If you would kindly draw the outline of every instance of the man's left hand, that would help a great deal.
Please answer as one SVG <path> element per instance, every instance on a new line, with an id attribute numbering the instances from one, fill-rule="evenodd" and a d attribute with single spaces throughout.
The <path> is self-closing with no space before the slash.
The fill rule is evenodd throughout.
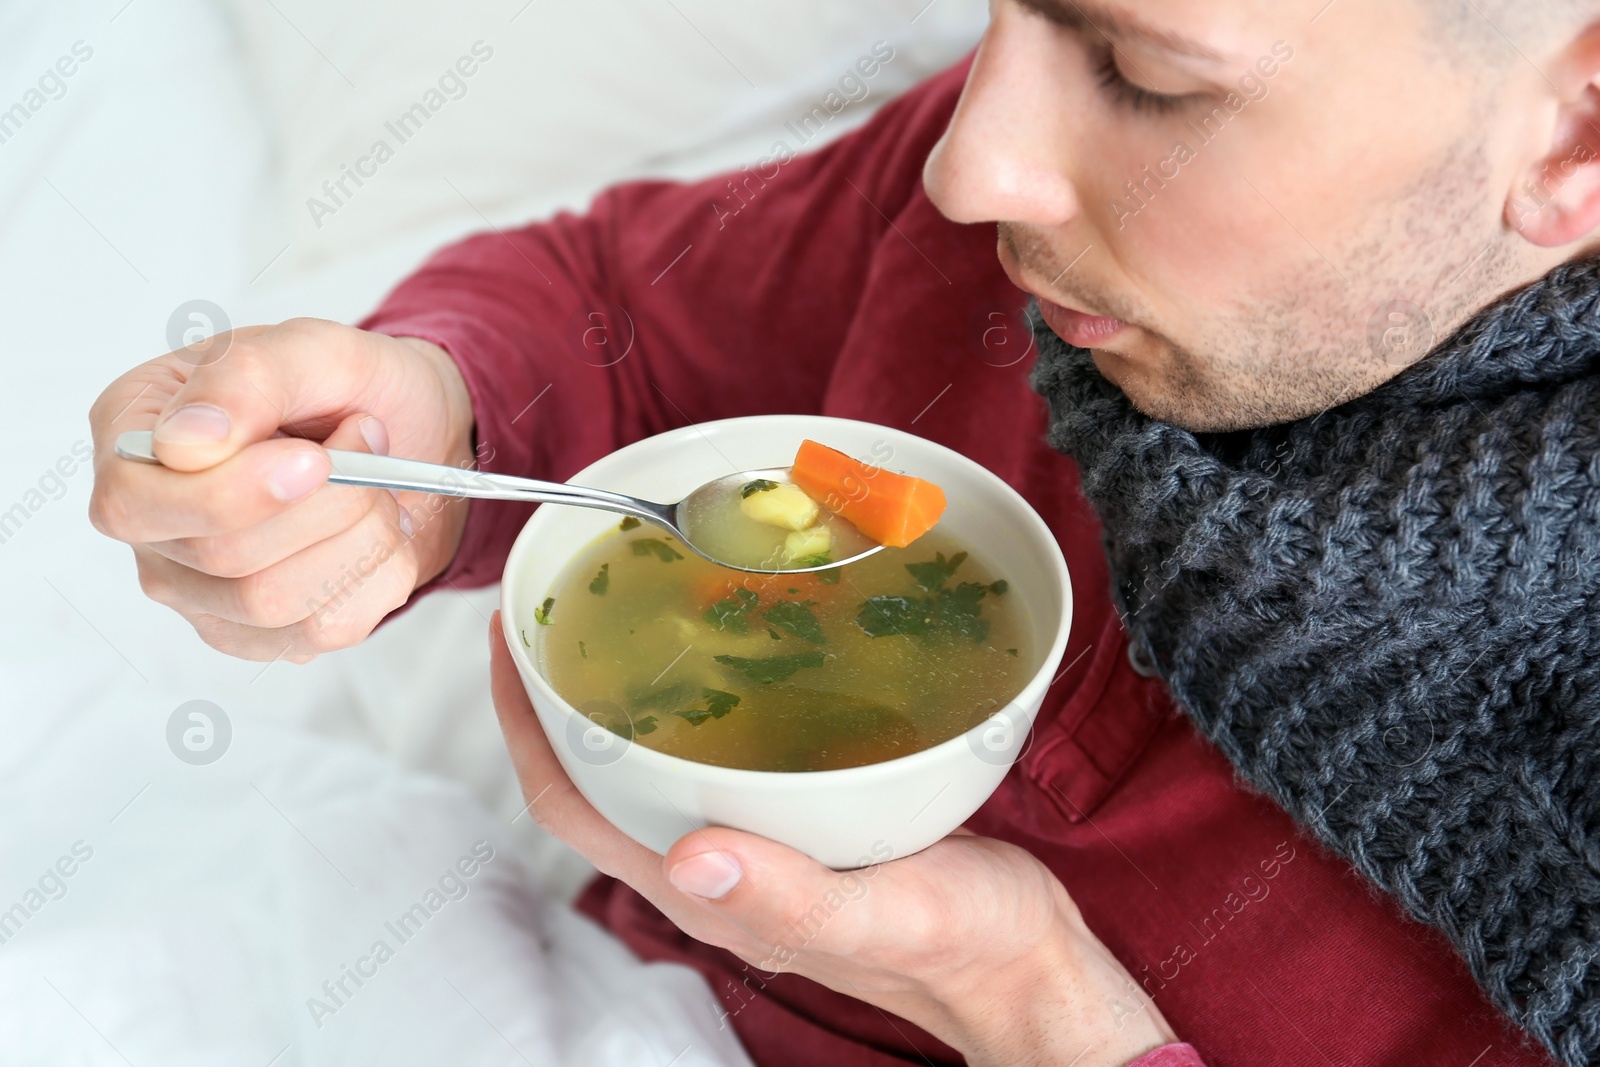
<path id="1" fill-rule="evenodd" d="M 664 857 L 638 844 L 607 821 L 574 787 L 553 752 L 507 650 L 497 612 L 490 626 L 493 697 L 529 811 L 540 825 L 582 853 L 602 872 L 629 884 L 692 937 L 731 952 L 755 968 L 799 974 L 911 1021 L 965 1054 L 969 1064 L 1075 1063 L 1076 1067 L 1122 1067 L 1151 1049 L 1177 1040 L 1157 1008 L 1086 926 L 1063 886 L 1043 864 L 1016 846 L 960 831 L 915 855 L 856 871 L 838 872 L 769 839 L 722 827 L 693 831 L 677 842 Z"/>

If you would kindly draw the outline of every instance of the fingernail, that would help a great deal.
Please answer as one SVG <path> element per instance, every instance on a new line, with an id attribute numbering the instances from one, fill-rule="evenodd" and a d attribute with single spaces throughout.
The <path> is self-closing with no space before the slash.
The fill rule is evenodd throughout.
<path id="1" fill-rule="evenodd" d="M 282 502 L 290 502 L 305 495 L 326 481 L 327 465 L 319 453 L 303 449 L 294 452 L 282 460 L 269 477 L 268 486 L 272 495 Z"/>
<path id="2" fill-rule="evenodd" d="M 399 510 L 397 519 L 400 529 L 407 538 L 411 538 L 414 534 L 414 526 L 413 521 L 406 508 L 402 505 Z"/>
<path id="3" fill-rule="evenodd" d="M 742 870 L 735 856 L 722 852 L 712 851 L 693 856 L 676 864 L 668 871 L 669 881 L 680 891 L 710 899 L 722 898 L 737 885 L 742 876 Z"/>
<path id="4" fill-rule="evenodd" d="M 226 412 L 214 405 L 205 403 L 196 403 L 181 407 L 158 424 L 154 431 L 154 438 L 166 444 L 180 445 L 217 443 L 226 439 L 230 430 L 230 419 Z"/>
<path id="5" fill-rule="evenodd" d="M 376 455 L 387 455 L 389 451 L 389 437 L 385 424 L 375 416 L 368 416 L 357 425 L 370 452 Z"/>

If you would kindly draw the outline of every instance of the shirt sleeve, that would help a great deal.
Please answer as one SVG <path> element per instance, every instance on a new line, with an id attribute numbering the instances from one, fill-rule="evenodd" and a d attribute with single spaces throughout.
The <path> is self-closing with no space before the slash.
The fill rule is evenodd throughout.
<path id="1" fill-rule="evenodd" d="M 422 338 L 443 347 L 462 370 L 475 412 L 477 464 L 481 470 L 560 480 L 624 444 L 677 426 L 738 415 L 817 412 L 871 268 L 872 248 L 919 185 L 922 163 L 944 125 L 964 76 L 964 63 L 883 107 L 866 126 L 813 153 L 800 154 L 779 141 L 767 157 L 736 172 L 693 183 L 650 181 L 619 185 L 598 196 L 585 214 L 564 213 L 525 228 L 477 234 L 439 252 L 402 283 L 359 326 L 384 334 Z M 446 571 L 416 591 L 408 604 L 442 584 L 469 588 L 495 582 L 532 505 L 474 502 L 470 506 L 461 544 Z"/>
<path id="2" fill-rule="evenodd" d="M 1169 1044 L 1155 1049 L 1129 1064 L 1128 1067 L 1206 1067 L 1195 1048 L 1186 1043 Z"/>

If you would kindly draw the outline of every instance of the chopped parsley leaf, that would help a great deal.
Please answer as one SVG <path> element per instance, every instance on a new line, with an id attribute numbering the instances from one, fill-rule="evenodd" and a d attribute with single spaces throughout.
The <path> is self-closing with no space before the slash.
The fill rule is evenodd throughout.
<path id="1" fill-rule="evenodd" d="M 592 594 L 603 595 L 608 591 L 609 583 L 609 563 L 603 563 L 597 575 L 589 584 L 589 590 Z"/>
<path id="2" fill-rule="evenodd" d="M 746 483 L 740 489 L 741 498 L 747 498 L 756 493 L 768 491 L 777 488 L 778 482 L 767 479 L 757 479 Z"/>
<path id="3" fill-rule="evenodd" d="M 750 658 L 727 655 L 718 655 L 714 657 L 716 661 L 743 673 L 756 683 L 767 684 L 786 679 L 801 669 L 821 667 L 825 661 L 825 655 L 820 650 L 798 654 L 756 658 Z"/>
<path id="4" fill-rule="evenodd" d="M 631 719 L 624 713 L 621 717 L 607 717 L 612 720 L 605 723 L 606 727 L 626 740 L 632 740 L 637 736 L 644 735 L 653 732 L 658 726 L 657 717 L 653 715 L 644 716 L 637 719 Z M 601 721 L 597 716 L 590 716 L 596 723 Z"/>
<path id="5" fill-rule="evenodd" d="M 817 619 L 811 610 L 814 601 L 795 602 L 791 601 L 779 601 L 762 614 L 768 621 L 799 638 L 814 644 L 826 644 L 827 640 Z"/>
<path id="6" fill-rule="evenodd" d="M 689 699 L 693 689 L 689 682 L 676 682 L 664 685 L 658 688 L 630 688 L 626 697 L 629 707 L 634 711 L 664 709 Z"/>
<path id="7" fill-rule="evenodd" d="M 951 589 L 943 589 L 933 598 L 935 618 L 939 624 L 976 642 L 982 642 L 987 638 L 990 627 L 990 621 L 980 617 L 982 600 L 988 592 L 988 587 L 981 583 L 964 582 Z"/>
<path id="8" fill-rule="evenodd" d="M 709 718 L 721 718 L 739 704 L 741 699 L 738 695 L 706 686 L 701 692 L 707 707 L 682 710 L 674 713 L 697 727 Z"/>
<path id="9" fill-rule="evenodd" d="M 620 521 L 618 529 L 623 532 L 636 528 L 642 524 L 640 520 L 633 516 L 626 516 Z"/>
<path id="10" fill-rule="evenodd" d="M 889 635 L 921 635 L 929 632 L 933 620 L 929 605 L 925 599 L 901 596 L 882 595 L 868 598 L 858 613 L 855 621 L 867 635 L 874 638 Z"/>
<path id="11" fill-rule="evenodd" d="M 951 588 L 941 588 L 930 596 L 920 597 L 896 596 L 875 596 L 865 601 L 855 621 L 869 637 L 891 635 L 924 635 L 937 632 L 960 634 L 978 643 L 986 640 L 991 627 L 990 621 L 981 617 L 981 601 L 990 591 L 990 586 L 981 583 L 965 582 Z"/>
<path id="12" fill-rule="evenodd" d="M 637 556 L 656 555 L 662 562 L 670 562 L 684 558 L 682 554 L 665 541 L 657 538 L 639 538 L 631 541 L 633 554 Z"/>
<path id="13" fill-rule="evenodd" d="M 759 599 L 757 594 L 747 588 L 738 588 L 734 590 L 734 596 L 717 601 L 703 614 L 703 618 L 715 629 L 741 634 L 749 632 L 748 614 L 754 609 Z"/>
<path id="14" fill-rule="evenodd" d="M 551 613 L 555 601 L 555 597 L 547 597 L 539 608 L 535 609 L 534 616 L 537 623 L 541 625 L 552 625 Z"/>
<path id="15" fill-rule="evenodd" d="M 947 560 L 942 553 L 936 553 L 935 560 L 922 563 L 905 564 L 905 569 L 910 572 L 919 586 L 931 592 L 941 589 L 947 580 L 951 577 L 968 556 L 964 550 L 956 553 Z"/>

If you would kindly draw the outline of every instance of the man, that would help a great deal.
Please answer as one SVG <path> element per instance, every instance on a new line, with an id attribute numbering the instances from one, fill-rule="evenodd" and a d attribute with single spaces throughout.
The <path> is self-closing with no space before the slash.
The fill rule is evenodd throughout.
<path id="1" fill-rule="evenodd" d="M 659 858 L 609 827 L 565 781 L 491 626 L 496 704 L 532 813 L 604 872 L 580 903 L 646 957 L 686 960 L 707 975 L 757 1062 L 1061 1064 L 1461 1064 L 1588 1063 L 1599 1043 L 1592 986 L 1595 845 L 1589 840 L 1588 525 L 1600 496 L 1587 393 L 1599 284 L 1586 266 L 1600 219 L 1600 35 L 1592 2 L 1547 3 L 1000 0 L 976 57 L 887 107 L 866 128 L 822 151 L 696 185 L 644 183 L 611 190 L 584 215 L 463 241 L 402 284 L 360 330 L 307 320 L 234 332 L 224 358 L 201 366 L 175 352 L 113 382 L 96 406 L 95 525 L 133 545 L 144 590 L 187 616 L 208 644 L 247 659 L 304 658 L 356 643 L 414 594 L 494 581 L 526 510 L 326 487 L 325 444 L 558 479 L 629 440 L 687 422 L 770 411 L 826 412 L 904 427 L 970 454 L 1022 490 L 1060 537 L 1078 597 L 1072 642 L 1026 755 L 964 833 L 875 869 L 869 888 L 784 962 L 773 948 L 838 876 L 773 843 L 721 828 L 690 836 Z M 165 470 L 108 458 L 117 432 L 154 427 Z M 355 582 L 324 584 L 378 547 L 383 562 Z M 1043 323 L 1031 334 L 1016 318 L 1031 292 Z"/>

